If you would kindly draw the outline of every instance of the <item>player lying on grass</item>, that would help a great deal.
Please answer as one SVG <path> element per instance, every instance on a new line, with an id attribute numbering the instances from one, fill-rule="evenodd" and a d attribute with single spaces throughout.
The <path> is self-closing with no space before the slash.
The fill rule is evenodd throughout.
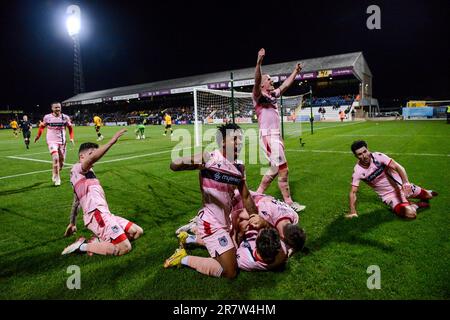
<path id="1" fill-rule="evenodd" d="M 236 212 L 236 223 L 230 232 L 230 236 L 236 249 L 236 256 L 238 268 L 247 271 L 264 271 L 273 269 L 284 264 L 288 257 L 288 250 L 285 244 L 280 238 L 278 231 L 264 222 L 259 224 L 257 229 L 249 224 L 249 215 L 245 209 L 241 209 Z M 186 250 L 186 246 L 193 244 L 197 246 L 205 246 L 205 241 L 199 236 L 196 225 L 189 230 L 195 234 L 189 234 L 185 231 L 180 232 L 178 236 L 180 247 L 176 252 L 176 256 L 173 256 L 166 260 L 165 264 L 165 268 L 183 265 L 190 266 L 190 259 L 195 258 L 187 254 Z"/>
<path id="2" fill-rule="evenodd" d="M 138 225 L 118 216 L 112 214 L 109 209 L 106 199 L 104 191 L 92 168 L 95 163 L 108 151 L 127 130 L 123 129 L 116 133 L 108 143 L 99 147 L 96 143 L 84 143 L 80 145 L 79 152 L 79 162 L 74 165 L 71 170 L 71 182 L 73 186 L 76 197 L 73 204 L 70 222 L 66 230 L 65 236 L 69 236 L 76 231 L 76 216 L 79 204 L 83 210 L 83 218 L 86 228 L 93 232 L 99 241 L 93 241 L 87 242 L 84 237 L 79 238 L 78 240 L 64 249 L 62 253 L 63 255 L 75 252 L 85 252 L 103 255 L 122 255 L 128 253 L 132 248 L 130 241 L 139 238 L 143 233 L 143 229 Z"/>
<path id="3" fill-rule="evenodd" d="M 306 235 L 303 229 L 298 226 L 299 220 L 298 215 L 294 209 L 286 203 L 278 200 L 271 196 L 254 192 L 250 192 L 253 199 L 258 210 L 258 215 L 251 217 L 253 218 L 248 217 L 249 223 L 255 228 L 268 227 L 268 226 L 276 228 L 279 233 L 281 238 L 287 245 L 290 255 L 303 249 L 306 239 Z M 234 212 L 244 209 L 238 195 L 235 195 L 235 202 L 233 208 L 233 212 Z M 239 215 L 240 224 L 244 223 L 244 225 L 240 227 L 240 229 L 245 228 L 245 216 L 246 212 L 245 211 Z M 232 218 L 234 222 L 236 216 L 232 214 Z"/>
<path id="4" fill-rule="evenodd" d="M 398 163 L 383 153 L 375 152 L 369 152 L 366 141 L 356 141 L 351 145 L 351 149 L 358 161 L 354 168 L 354 172 L 352 178 L 352 185 L 349 197 L 350 212 L 346 217 L 350 218 L 357 217 L 356 204 L 358 187 L 361 180 L 368 184 L 377 193 L 384 203 L 388 205 L 399 217 L 410 219 L 415 219 L 418 208 L 425 208 L 429 207 L 428 200 L 438 195 L 437 192 L 425 189 L 410 183 L 405 169 Z M 419 202 L 409 202 L 411 198 L 419 199 Z"/>
<path id="5" fill-rule="evenodd" d="M 286 204 L 277 200 L 270 196 L 255 193 L 251 192 L 252 197 L 258 209 L 258 215 L 249 216 L 247 212 L 243 207 L 238 195 L 234 198 L 237 200 L 231 215 L 235 244 L 237 248 L 237 257 L 238 267 L 243 270 L 249 271 L 260 270 L 271 270 L 283 264 L 292 253 L 302 250 L 305 242 L 306 236 L 304 232 L 298 225 L 298 216 L 296 212 Z M 205 245 L 203 241 L 196 233 L 197 228 L 196 219 L 192 219 L 189 224 L 179 228 L 176 232 L 180 241 L 180 246 L 183 247 L 187 244 Z M 281 237 L 280 246 L 274 246 L 278 243 L 272 231 L 268 233 L 265 231 L 262 233 L 257 231 L 266 228 L 273 229 L 276 233 L 276 237 Z M 187 231 L 194 233 L 189 235 Z M 273 255 L 276 249 L 279 250 Z"/>
<path id="6" fill-rule="evenodd" d="M 203 202 L 203 208 L 199 211 L 197 220 L 198 224 L 198 234 L 203 240 L 211 258 L 191 256 L 185 262 L 188 266 L 204 274 L 217 277 L 235 278 L 237 272 L 236 249 L 230 235 L 231 222 L 230 215 L 232 208 L 232 199 L 234 195 L 234 191 L 237 187 L 243 199 L 244 206 L 248 212 L 257 214 L 257 210 L 246 185 L 244 169 L 242 165 L 237 164 L 237 157 L 242 146 L 242 131 L 238 125 L 229 123 L 219 127 L 215 137 L 219 148 L 211 152 L 178 159 L 172 162 L 170 166 L 173 171 L 192 170 L 199 170 L 200 186 Z M 177 261 L 182 259 L 186 254 L 183 249 L 179 249 L 166 261 L 164 266 L 168 267 Z"/>

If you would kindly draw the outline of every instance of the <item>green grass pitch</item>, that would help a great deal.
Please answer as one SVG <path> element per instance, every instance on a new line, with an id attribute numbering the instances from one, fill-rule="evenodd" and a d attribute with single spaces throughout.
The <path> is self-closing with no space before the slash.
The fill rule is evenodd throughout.
<path id="1" fill-rule="evenodd" d="M 170 172 L 169 167 L 172 148 L 179 143 L 162 136 L 163 126 L 146 127 L 146 141 L 135 140 L 133 126 L 94 168 L 104 188 L 111 211 L 137 223 L 145 229 L 145 235 L 133 244 L 133 251 L 123 257 L 113 257 L 77 255 L 61 256 L 61 251 L 77 237 L 63 238 L 72 200 L 72 191 L 67 168 L 63 170 L 61 187 L 54 187 L 51 182 L 50 159 L 44 137 L 27 151 L 21 138 L 15 139 L 10 130 L 0 130 L 0 299 L 450 299 L 450 216 L 449 212 L 450 126 L 441 121 L 399 121 L 395 122 L 331 123 L 317 123 L 313 136 L 309 131 L 309 124 L 298 124 L 287 124 L 285 142 L 290 171 L 290 184 L 294 199 L 308 206 L 300 215 L 300 221 L 307 233 L 309 254 L 298 254 L 291 258 L 284 272 L 241 272 L 235 280 L 209 278 L 188 268 L 163 269 L 163 261 L 178 247 L 174 230 L 194 216 L 201 204 L 197 172 Z M 347 220 L 343 217 L 348 207 L 348 195 L 355 158 L 349 151 L 350 144 L 356 139 L 366 139 L 370 150 L 387 153 L 405 167 L 411 182 L 437 191 L 441 194 L 431 202 L 431 208 L 420 213 L 415 221 L 402 221 L 388 210 L 369 187 L 362 185 L 358 194 L 359 219 Z M 81 268 L 81 290 L 70 290 L 66 288 L 67 268 L 75 264 Z M 367 289 L 367 267 L 378 264 L 381 271 L 381 290 Z M 76 144 L 96 139 L 94 127 L 75 127 Z M 260 165 L 247 165 L 248 186 L 255 190 L 261 180 Z M 69 145 L 66 162 L 72 164 L 77 161 L 77 153 Z M 107 127 L 102 129 L 106 142 L 118 128 Z M 82 226 L 81 213 L 78 218 L 78 236 L 91 234 Z M 277 183 L 273 183 L 267 193 L 281 198 Z M 190 251 L 194 254 L 207 256 L 207 251 L 199 248 Z M 181 127 L 193 131 L 193 126 L 175 126 L 175 130 Z M 302 148 L 299 143 L 300 135 L 306 144 Z"/>

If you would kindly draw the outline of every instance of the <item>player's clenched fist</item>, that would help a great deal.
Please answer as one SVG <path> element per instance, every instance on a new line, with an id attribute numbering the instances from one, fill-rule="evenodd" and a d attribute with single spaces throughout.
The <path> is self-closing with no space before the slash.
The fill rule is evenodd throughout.
<path id="1" fill-rule="evenodd" d="M 265 55 L 265 49 L 263 48 L 261 48 L 258 53 L 258 58 L 257 63 L 260 64 L 261 64 L 263 59 Z"/>

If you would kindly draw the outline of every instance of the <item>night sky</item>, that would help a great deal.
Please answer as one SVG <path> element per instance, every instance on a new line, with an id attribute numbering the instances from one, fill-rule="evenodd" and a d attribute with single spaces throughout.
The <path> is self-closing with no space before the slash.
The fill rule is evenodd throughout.
<path id="1" fill-rule="evenodd" d="M 34 1 L 1 1 L 0 8 L 0 45 L 2 84 L 0 94 L 0 109 L 11 108 L 33 109 L 37 104 L 45 106 L 54 100 L 63 100 L 73 95 L 73 69 L 72 42 L 65 29 L 65 10 L 70 3 L 80 5 L 82 13 L 81 49 L 86 91 L 96 90 L 253 66 L 259 49 L 266 48 L 266 64 L 358 51 L 362 50 L 373 74 L 373 95 L 377 98 L 419 98 L 450 99 L 450 29 L 448 1 L 299 1 L 279 1 L 275 2 L 247 1 L 245 5 L 235 1 L 130 1 Z M 367 14 L 366 9 L 372 3 L 381 7 L 381 30 L 369 30 L 366 26 Z"/>

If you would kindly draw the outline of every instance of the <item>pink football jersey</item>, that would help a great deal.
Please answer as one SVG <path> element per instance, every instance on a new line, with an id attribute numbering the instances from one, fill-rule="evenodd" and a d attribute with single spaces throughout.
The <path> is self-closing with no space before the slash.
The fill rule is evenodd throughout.
<path id="1" fill-rule="evenodd" d="M 269 94 L 261 92 L 261 96 L 257 99 L 253 98 L 253 102 L 258 120 L 260 132 L 262 136 L 273 134 L 280 134 L 280 116 L 279 114 L 277 100 L 280 96 L 280 88 L 274 90 Z"/>
<path id="2" fill-rule="evenodd" d="M 354 172 L 352 178 L 352 185 L 358 187 L 361 180 L 368 184 L 382 199 L 385 196 L 400 189 L 399 183 L 400 185 L 402 182 L 401 178 L 395 170 L 390 170 L 388 167 L 392 159 L 383 153 L 375 152 L 371 152 L 371 162 L 368 168 L 364 168 L 358 162 L 354 168 Z"/>
<path id="3" fill-rule="evenodd" d="M 250 271 L 265 271 L 269 270 L 269 265 L 257 257 L 256 252 L 256 240 L 258 233 L 256 230 L 250 230 L 245 233 L 245 237 L 237 249 L 236 255 L 237 259 L 238 266 L 241 270 Z M 287 250 L 286 246 L 282 240 L 281 245 L 283 251 L 287 254 Z"/>
<path id="4" fill-rule="evenodd" d="M 236 187 L 240 184 L 244 176 L 242 168 L 238 165 L 230 162 L 222 155 L 220 151 L 216 150 L 210 153 L 210 158 L 205 165 L 205 169 L 200 171 L 200 186 L 202 194 L 204 207 L 210 210 L 205 210 L 200 218 L 204 221 L 208 221 L 212 229 L 217 228 L 229 228 L 231 223 L 230 220 L 230 215 L 232 207 L 232 201 Z"/>
<path id="5" fill-rule="evenodd" d="M 92 169 L 86 172 L 82 171 L 81 163 L 77 163 L 71 168 L 70 180 L 73 186 L 74 191 L 79 200 L 84 213 L 83 217 L 85 225 L 89 224 L 92 218 L 92 214 L 96 209 L 105 213 L 110 211 L 106 199 L 104 191 L 99 181 L 96 177 Z"/>
<path id="6" fill-rule="evenodd" d="M 60 114 L 57 118 L 53 113 L 51 113 L 44 116 L 43 120 L 43 124 L 47 127 L 47 132 L 46 136 L 47 144 L 66 144 L 66 126 L 72 126 L 71 120 L 68 116 L 64 114 Z"/>

